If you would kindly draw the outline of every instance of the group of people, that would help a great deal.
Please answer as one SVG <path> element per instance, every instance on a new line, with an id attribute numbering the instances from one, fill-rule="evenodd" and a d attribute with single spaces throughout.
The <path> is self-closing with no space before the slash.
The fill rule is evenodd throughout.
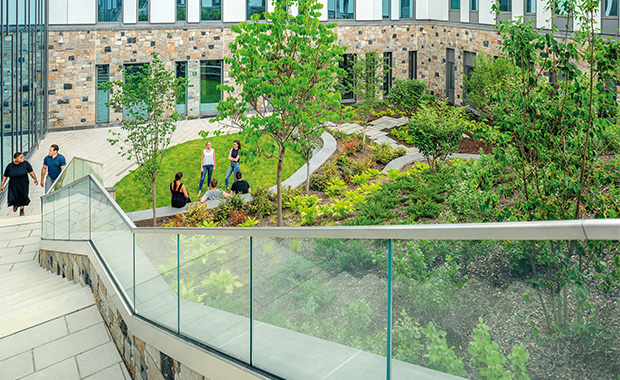
<path id="1" fill-rule="evenodd" d="M 206 177 L 207 183 L 210 187 L 199 200 L 203 203 L 208 200 L 217 200 L 231 196 L 234 193 L 246 194 L 252 192 L 249 183 L 242 179 L 242 174 L 240 170 L 240 157 L 239 152 L 241 148 L 241 144 L 239 140 L 235 140 L 228 156 L 230 163 L 225 178 L 225 183 L 227 192 L 217 188 L 218 183 L 217 179 L 212 178 L 216 163 L 215 156 L 215 151 L 212 147 L 211 142 L 207 141 L 201 157 L 201 177 L 197 196 L 200 198 Z M 171 206 L 180 208 L 191 202 L 189 195 L 185 186 L 181 181 L 183 175 L 182 171 L 175 174 L 175 180 L 170 184 Z M 234 172 L 234 183 L 229 188 L 229 178 Z"/>
<path id="2" fill-rule="evenodd" d="M 4 192 L 4 185 L 9 178 L 8 186 L 7 201 L 9 207 L 13 206 L 13 213 L 20 209 L 20 216 L 24 216 L 25 212 L 24 207 L 30 205 L 29 190 L 29 175 L 34 180 L 35 186 L 39 184 L 35 173 L 30 163 L 25 160 L 25 155 L 21 152 L 15 152 L 13 156 L 13 161 L 6 166 L 0 185 L 0 194 Z M 44 158 L 43 165 L 41 172 L 41 180 L 40 185 L 45 188 L 45 193 L 47 193 L 66 165 L 66 161 L 63 155 L 58 153 L 59 149 L 58 145 L 52 144 L 48 151 L 48 155 Z"/>

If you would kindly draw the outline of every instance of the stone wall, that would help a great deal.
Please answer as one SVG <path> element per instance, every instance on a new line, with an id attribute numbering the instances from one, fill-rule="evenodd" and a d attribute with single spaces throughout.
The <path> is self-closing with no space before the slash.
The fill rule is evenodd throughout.
<path id="1" fill-rule="evenodd" d="M 124 64 L 146 62 L 150 59 L 150 52 L 159 52 L 169 68 L 174 70 L 174 61 L 187 61 L 189 82 L 188 95 L 188 115 L 194 117 L 200 116 L 200 60 L 221 59 L 228 54 L 228 46 L 234 37 L 229 27 L 205 28 L 199 29 L 146 29 L 124 30 L 49 30 L 49 129 L 101 126 L 109 126 L 109 123 L 96 124 L 96 65 L 110 64 L 110 80 L 121 79 L 118 71 Z M 409 51 L 417 51 L 417 68 L 418 78 L 427 81 L 432 91 L 439 97 L 445 97 L 445 78 L 446 48 L 454 48 L 456 73 L 455 92 L 455 104 L 461 104 L 462 92 L 463 51 L 497 53 L 500 37 L 495 29 L 470 29 L 458 26 L 423 23 L 401 23 L 395 24 L 357 25 L 340 25 L 335 30 L 340 42 L 348 47 L 347 53 L 359 53 L 370 50 L 392 52 L 393 66 L 393 78 L 408 78 L 409 66 L 408 59 Z M 110 124 L 118 123 L 121 119 L 121 114 L 110 112 Z M 223 72 L 223 82 L 229 84 L 228 68 L 225 64 Z"/>
<path id="2" fill-rule="evenodd" d="M 132 334 L 122 316 L 120 312 L 111 301 L 107 289 L 90 262 L 88 256 L 51 251 L 41 250 L 39 257 L 40 266 L 48 270 L 83 286 L 89 286 L 93 293 L 96 303 L 113 340 L 127 368 L 133 379 L 142 380 L 205 380 L 204 376 L 194 371 L 176 359 L 171 357 L 148 344 Z"/>

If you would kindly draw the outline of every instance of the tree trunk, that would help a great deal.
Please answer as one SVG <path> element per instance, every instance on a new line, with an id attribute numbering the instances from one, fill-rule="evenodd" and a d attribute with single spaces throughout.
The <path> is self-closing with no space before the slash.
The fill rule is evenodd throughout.
<path id="1" fill-rule="evenodd" d="M 157 225 L 156 212 L 156 189 L 155 180 L 152 180 L 152 190 L 151 188 L 152 196 L 152 201 L 153 221 L 153 227 L 156 227 Z"/>
<path id="2" fill-rule="evenodd" d="M 310 155 L 308 155 L 306 159 L 307 173 L 306 190 L 306 194 L 309 194 L 310 180 Z"/>
<path id="3" fill-rule="evenodd" d="M 277 169 L 277 226 L 282 226 L 283 222 L 282 207 L 282 180 L 283 160 L 285 153 L 286 148 L 282 145 L 279 150 Z"/>

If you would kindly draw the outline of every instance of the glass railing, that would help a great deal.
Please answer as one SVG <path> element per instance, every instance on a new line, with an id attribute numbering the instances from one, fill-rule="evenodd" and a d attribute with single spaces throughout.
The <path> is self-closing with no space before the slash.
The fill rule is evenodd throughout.
<path id="1" fill-rule="evenodd" d="M 493 367 L 497 378 L 520 378 L 526 370 L 530 378 L 586 378 L 596 372 L 595 378 L 616 378 L 617 365 L 611 352 L 620 344 L 618 318 L 618 272 L 606 270 L 617 265 L 620 220 L 433 225 L 290 228 L 135 228 L 94 177 L 89 175 L 43 197 L 43 239 L 90 240 L 134 313 L 171 332 L 202 344 L 253 367 L 287 379 L 423 379 L 486 378 Z"/>
<path id="2" fill-rule="evenodd" d="M 74 157 L 65 168 L 54 182 L 50 190 L 51 191 L 60 189 L 66 184 L 68 184 L 89 174 L 93 175 L 101 183 L 103 183 L 103 164 L 96 162 L 84 159 L 78 157 Z"/>

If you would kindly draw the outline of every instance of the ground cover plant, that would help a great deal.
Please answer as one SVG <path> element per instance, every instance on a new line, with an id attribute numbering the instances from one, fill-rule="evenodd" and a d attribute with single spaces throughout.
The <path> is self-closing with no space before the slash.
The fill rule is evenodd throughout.
<path id="1" fill-rule="evenodd" d="M 161 201 L 160 206 L 170 205 L 169 185 L 173 180 L 176 172 L 181 171 L 185 174 L 181 181 L 186 187 L 191 199 L 195 202 L 200 179 L 200 162 L 201 152 L 205 145 L 206 140 L 198 139 L 167 148 L 162 164 L 161 172 L 156 181 L 157 196 Z M 250 148 L 242 145 L 244 149 L 240 150 L 241 157 L 241 170 L 243 174 L 243 179 L 249 182 L 253 191 L 275 185 L 276 179 L 275 167 L 277 163 L 266 159 L 261 155 L 252 152 Z M 116 184 L 117 190 L 117 202 L 125 212 L 147 209 L 151 206 L 148 201 L 148 194 L 138 182 L 137 174 L 133 172 Z M 213 178 L 217 179 L 222 185 L 229 162 L 227 156 L 233 141 L 242 137 L 237 134 L 231 134 L 209 138 L 216 153 L 216 167 L 213 174 Z M 286 179 L 304 164 L 305 160 L 299 153 L 291 152 L 287 158 L 283 169 Z M 208 186 L 205 182 L 203 190 Z"/>

